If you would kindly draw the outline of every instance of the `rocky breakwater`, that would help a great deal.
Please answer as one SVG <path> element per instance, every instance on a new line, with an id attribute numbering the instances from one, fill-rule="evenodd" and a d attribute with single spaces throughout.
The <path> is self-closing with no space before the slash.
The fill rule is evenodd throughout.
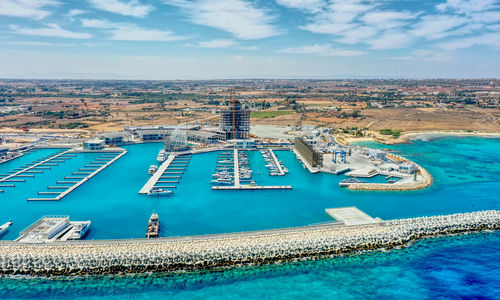
<path id="1" fill-rule="evenodd" d="M 357 226 L 343 226 L 327 225 L 237 234 L 226 234 L 194 237 L 168 238 L 153 240 L 141 240 L 87 241 L 34 245 L 6 242 L 0 243 L 0 274 L 54 275 L 132 273 L 153 271 L 168 272 L 208 269 L 283 262 L 371 250 L 386 249 L 406 245 L 415 240 L 422 238 L 472 232 L 489 229 L 494 230 L 500 228 L 500 211 L 483 211 L 479 212 L 386 221 L 380 224 Z"/>

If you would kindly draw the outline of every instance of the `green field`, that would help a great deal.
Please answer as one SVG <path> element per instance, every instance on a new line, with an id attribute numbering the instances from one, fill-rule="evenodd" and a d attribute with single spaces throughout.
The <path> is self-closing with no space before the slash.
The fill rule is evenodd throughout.
<path id="1" fill-rule="evenodd" d="M 292 111 L 252 111 L 251 114 L 251 118 L 273 118 L 277 116 L 292 114 Z"/>

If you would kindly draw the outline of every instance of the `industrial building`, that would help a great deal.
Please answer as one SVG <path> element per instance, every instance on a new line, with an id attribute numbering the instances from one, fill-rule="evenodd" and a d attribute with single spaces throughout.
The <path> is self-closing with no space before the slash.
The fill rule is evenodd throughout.
<path id="1" fill-rule="evenodd" d="M 242 106 L 241 101 L 232 99 L 228 108 L 220 111 L 221 115 L 221 129 L 225 134 L 225 140 L 238 139 L 248 139 L 250 135 L 250 110 L 246 109 Z"/>
<path id="2" fill-rule="evenodd" d="M 315 167 L 322 167 L 322 153 L 320 153 L 313 149 L 313 147 L 307 143 L 304 139 L 300 137 L 296 137 L 295 140 L 295 148 L 307 162 L 310 166 Z"/>

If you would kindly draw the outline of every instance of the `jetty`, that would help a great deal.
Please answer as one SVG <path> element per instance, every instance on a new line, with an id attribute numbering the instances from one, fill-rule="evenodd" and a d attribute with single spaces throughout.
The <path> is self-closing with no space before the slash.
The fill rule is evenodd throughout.
<path id="1" fill-rule="evenodd" d="M 167 158 L 160 166 L 157 170 L 149 179 L 144 186 L 140 189 L 139 194 L 148 194 L 151 190 L 156 188 L 160 189 L 171 188 L 176 188 L 177 186 L 172 184 L 178 184 L 187 167 L 189 163 L 191 158 L 191 154 L 183 154 L 171 153 Z M 171 185 L 163 185 L 165 184 L 169 184 Z"/>
<path id="2" fill-rule="evenodd" d="M 271 149 L 269 149 L 269 151 L 274 162 L 279 172 L 277 173 L 281 176 L 285 175 L 285 171 L 284 171 L 282 166 L 275 154 L 273 150 Z"/>
<path id="3" fill-rule="evenodd" d="M 170 154 L 168 158 L 162 163 L 158 169 L 150 178 L 146 183 L 141 189 L 138 194 L 146 194 L 150 192 L 152 188 L 156 185 L 158 181 L 165 171 L 169 166 L 175 158 L 177 156 L 174 154 Z"/>
<path id="4" fill-rule="evenodd" d="M 238 233 L 149 239 L 121 240 L 55 241 L 49 244 L 29 244 L 10 241 L 0 241 L 0 274 L 22 274 L 34 276 L 132 273 L 149 272 L 175 272 L 231 268 L 244 265 L 260 265 L 326 257 L 368 251 L 385 250 L 409 245 L 413 242 L 420 239 L 478 232 L 487 232 L 500 229 L 500 210 L 495 210 L 437 216 L 390 220 L 375 224 L 357 225 L 340 225 L 335 223 L 312 226 Z"/>
<path id="5" fill-rule="evenodd" d="M 81 176 L 69 178 L 70 179 L 78 179 L 74 181 L 56 181 L 57 184 L 72 184 L 69 186 L 63 186 L 66 188 L 64 191 L 56 192 L 38 192 L 39 195 L 47 194 L 45 195 L 53 194 L 58 196 L 51 198 L 27 198 L 27 201 L 57 201 L 61 199 L 73 191 L 86 182 L 99 173 L 107 167 L 112 164 L 128 152 L 124 150 L 120 152 L 115 152 L 112 159 L 110 155 L 105 159 L 108 160 L 102 163 L 100 167 L 91 172 L 87 172 L 85 176 Z M 50 189 L 54 189 L 54 186 L 50 186 Z M 68 177 L 64 178 L 68 180 Z"/>

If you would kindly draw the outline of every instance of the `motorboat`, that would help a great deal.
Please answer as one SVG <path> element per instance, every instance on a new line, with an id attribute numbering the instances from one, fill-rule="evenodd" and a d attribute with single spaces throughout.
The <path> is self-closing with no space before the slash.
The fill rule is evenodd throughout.
<path id="1" fill-rule="evenodd" d="M 8 230 L 8 229 L 13 223 L 10 219 L 9 221 L 0 226 L 0 235 Z"/>
<path id="2" fill-rule="evenodd" d="M 157 159 L 158 162 L 163 163 L 167 158 L 167 152 L 163 149 L 161 149 L 158 154 Z"/>
<path id="3" fill-rule="evenodd" d="M 74 225 L 73 226 L 71 230 L 71 234 L 69 237 L 70 240 L 77 240 L 83 238 L 89 229 L 91 224 L 91 221 L 73 221 L 75 222 L 70 222 Z"/>
<path id="4" fill-rule="evenodd" d="M 169 190 L 165 190 L 161 188 L 152 188 L 147 194 L 147 195 L 152 196 L 159 196 L 170 195 L 174 193 L 174 192 Z"/>
<path id="5" fill-rule="evenodd" d="M 159 237 L 159 233 L 160 227 L 159 217 L 157 213 L 153 212 L 148 222 L 147 232 L 146 234 L 146 238 L 155 238 Z"/>
<path id="6" fill-rule="evenodd" d="M 148 171 L 148 174 L 151 175 L 152 175 L 158 170 L 158 166 L 156 165 L 151 165 Z"/>

